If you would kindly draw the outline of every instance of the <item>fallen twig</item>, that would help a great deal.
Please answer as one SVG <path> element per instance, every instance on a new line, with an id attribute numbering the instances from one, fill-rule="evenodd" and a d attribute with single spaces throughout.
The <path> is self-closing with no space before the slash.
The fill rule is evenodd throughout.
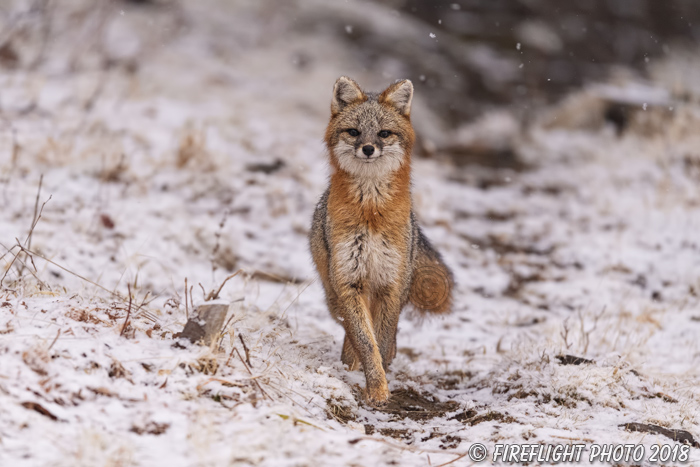
<path id="1" fill-rule="evenodd" d="M 218 382 L 224 385 L 229 385 L 231 386 L 242 387 L 246 385 L 242 382 L 245 381 L 255 380 L 255 376 L 250 378 L 241 380 L 242 381 L 232 381 L 220 378 L 210 378 L 196 386 L 197 391 L 201 391 L 203 387 L 212 382 Z"/>
<path id="2" fill-rule="evenodd" d="M 52 413 L 45 408 L 41 404 L 34 402 L 28 401 L 26 402 L 22 402 L 21 404 L 24 408 L 38 412 L 38 413 L 47 417 L 54 421 L 60 420 Z"/>
<path id="3" fill-rule="evenodd" d="M 675 442 L 692 446 L 696 448 L 700 448 L 700 443 L 696 441 L 691 433 L 685 430 L 671 429 L 652 424 L 636 423 L 625 423 L 617 426 L 631 432 L 637 432 L 657 434 L 664 436 Z"/>

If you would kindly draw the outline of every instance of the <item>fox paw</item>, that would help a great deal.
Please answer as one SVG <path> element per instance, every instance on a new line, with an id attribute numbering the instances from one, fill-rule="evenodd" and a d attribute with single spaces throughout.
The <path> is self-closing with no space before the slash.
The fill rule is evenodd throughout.
<path id="1" fill-rule="evenodd" d="M 368 387 L 366 391 L 366 400 L 369 405 L 375 407 L 382 407 L 386 405 L 389 399 L 390 395 L 387 384 L 385 382 L 383 385 L 376 387 Z"/>

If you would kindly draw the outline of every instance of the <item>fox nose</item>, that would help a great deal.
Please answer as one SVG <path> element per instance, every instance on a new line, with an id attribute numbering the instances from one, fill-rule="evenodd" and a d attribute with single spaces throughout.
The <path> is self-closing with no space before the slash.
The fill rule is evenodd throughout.
<path id="1" fill-rule="evenodd" d="M 362 150 L 365 155 L 369 157 L 370 156 L 374 153 L 375 148 L 371 145 L 366 145 L 364 146 L 363 146 Z"/>

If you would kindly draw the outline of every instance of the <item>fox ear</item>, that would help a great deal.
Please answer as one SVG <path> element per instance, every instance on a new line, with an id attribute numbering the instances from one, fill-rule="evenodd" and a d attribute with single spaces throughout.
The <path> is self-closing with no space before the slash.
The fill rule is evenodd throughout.
<path id="1" fill-rule="evenodd" d="M 380 102 L 387 103 L 394 106 L 402 115 L 406 116 L 410 115 L 411 104 L 413 95 L 413 86 L 411 81 L 406 79 L 407 80 L 400 80 L 391 85 L 380 95 L 379 100 Z"/>
<path id="2" fill-rule="evenodd" d="M 357 83 L 353 80 L 345 76 L 341 76 L 336 82 L 334 86 L 331 107 L 332 116 L 338 114 L 344 107 L 357 101 L 365 99 L 365 95 Z"/>

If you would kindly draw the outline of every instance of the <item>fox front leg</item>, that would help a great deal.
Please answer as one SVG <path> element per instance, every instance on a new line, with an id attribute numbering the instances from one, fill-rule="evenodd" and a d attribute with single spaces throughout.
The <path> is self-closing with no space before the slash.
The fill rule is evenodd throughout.
<path id="1" fill-rule="evenodd" d="M 387 371 L 396 354 L 396 337 L 399 318 L 401 310 L 400 292 L 397 286 L 391 286 L 381 287 L 372 294 L 372 320 L 377 343 L 382 360 L 383 370 Z"/>
<path id="2" fill-rule="evenodd" d="M 341 362 L 346 365 L 350 371 L 354 371 L 360 369 L 360 361 L 354 349 L 349 337 L 347 333 L 346 333 L 343 344 L 341 355 Z"/>
<path id="3" fill-rule="evenodd" d="M 343 292 L 338 294 L 342 306 L 341 311 L 347 340 L 352 347 L 354 354 L 359 360 L 362 365 L 366 377 L 367 395 L 368 401 L 373 404 L 382 404 L 388 400 L 389 392 L 385 372 L 382 365 L 382 358 L 375 338 L 370 315 L 366 302 L 358 291 L 351 287 L 347 287 Z M 350 356 L 349 352 L 344 351 L 343 355 L 347 360 Z"/>

